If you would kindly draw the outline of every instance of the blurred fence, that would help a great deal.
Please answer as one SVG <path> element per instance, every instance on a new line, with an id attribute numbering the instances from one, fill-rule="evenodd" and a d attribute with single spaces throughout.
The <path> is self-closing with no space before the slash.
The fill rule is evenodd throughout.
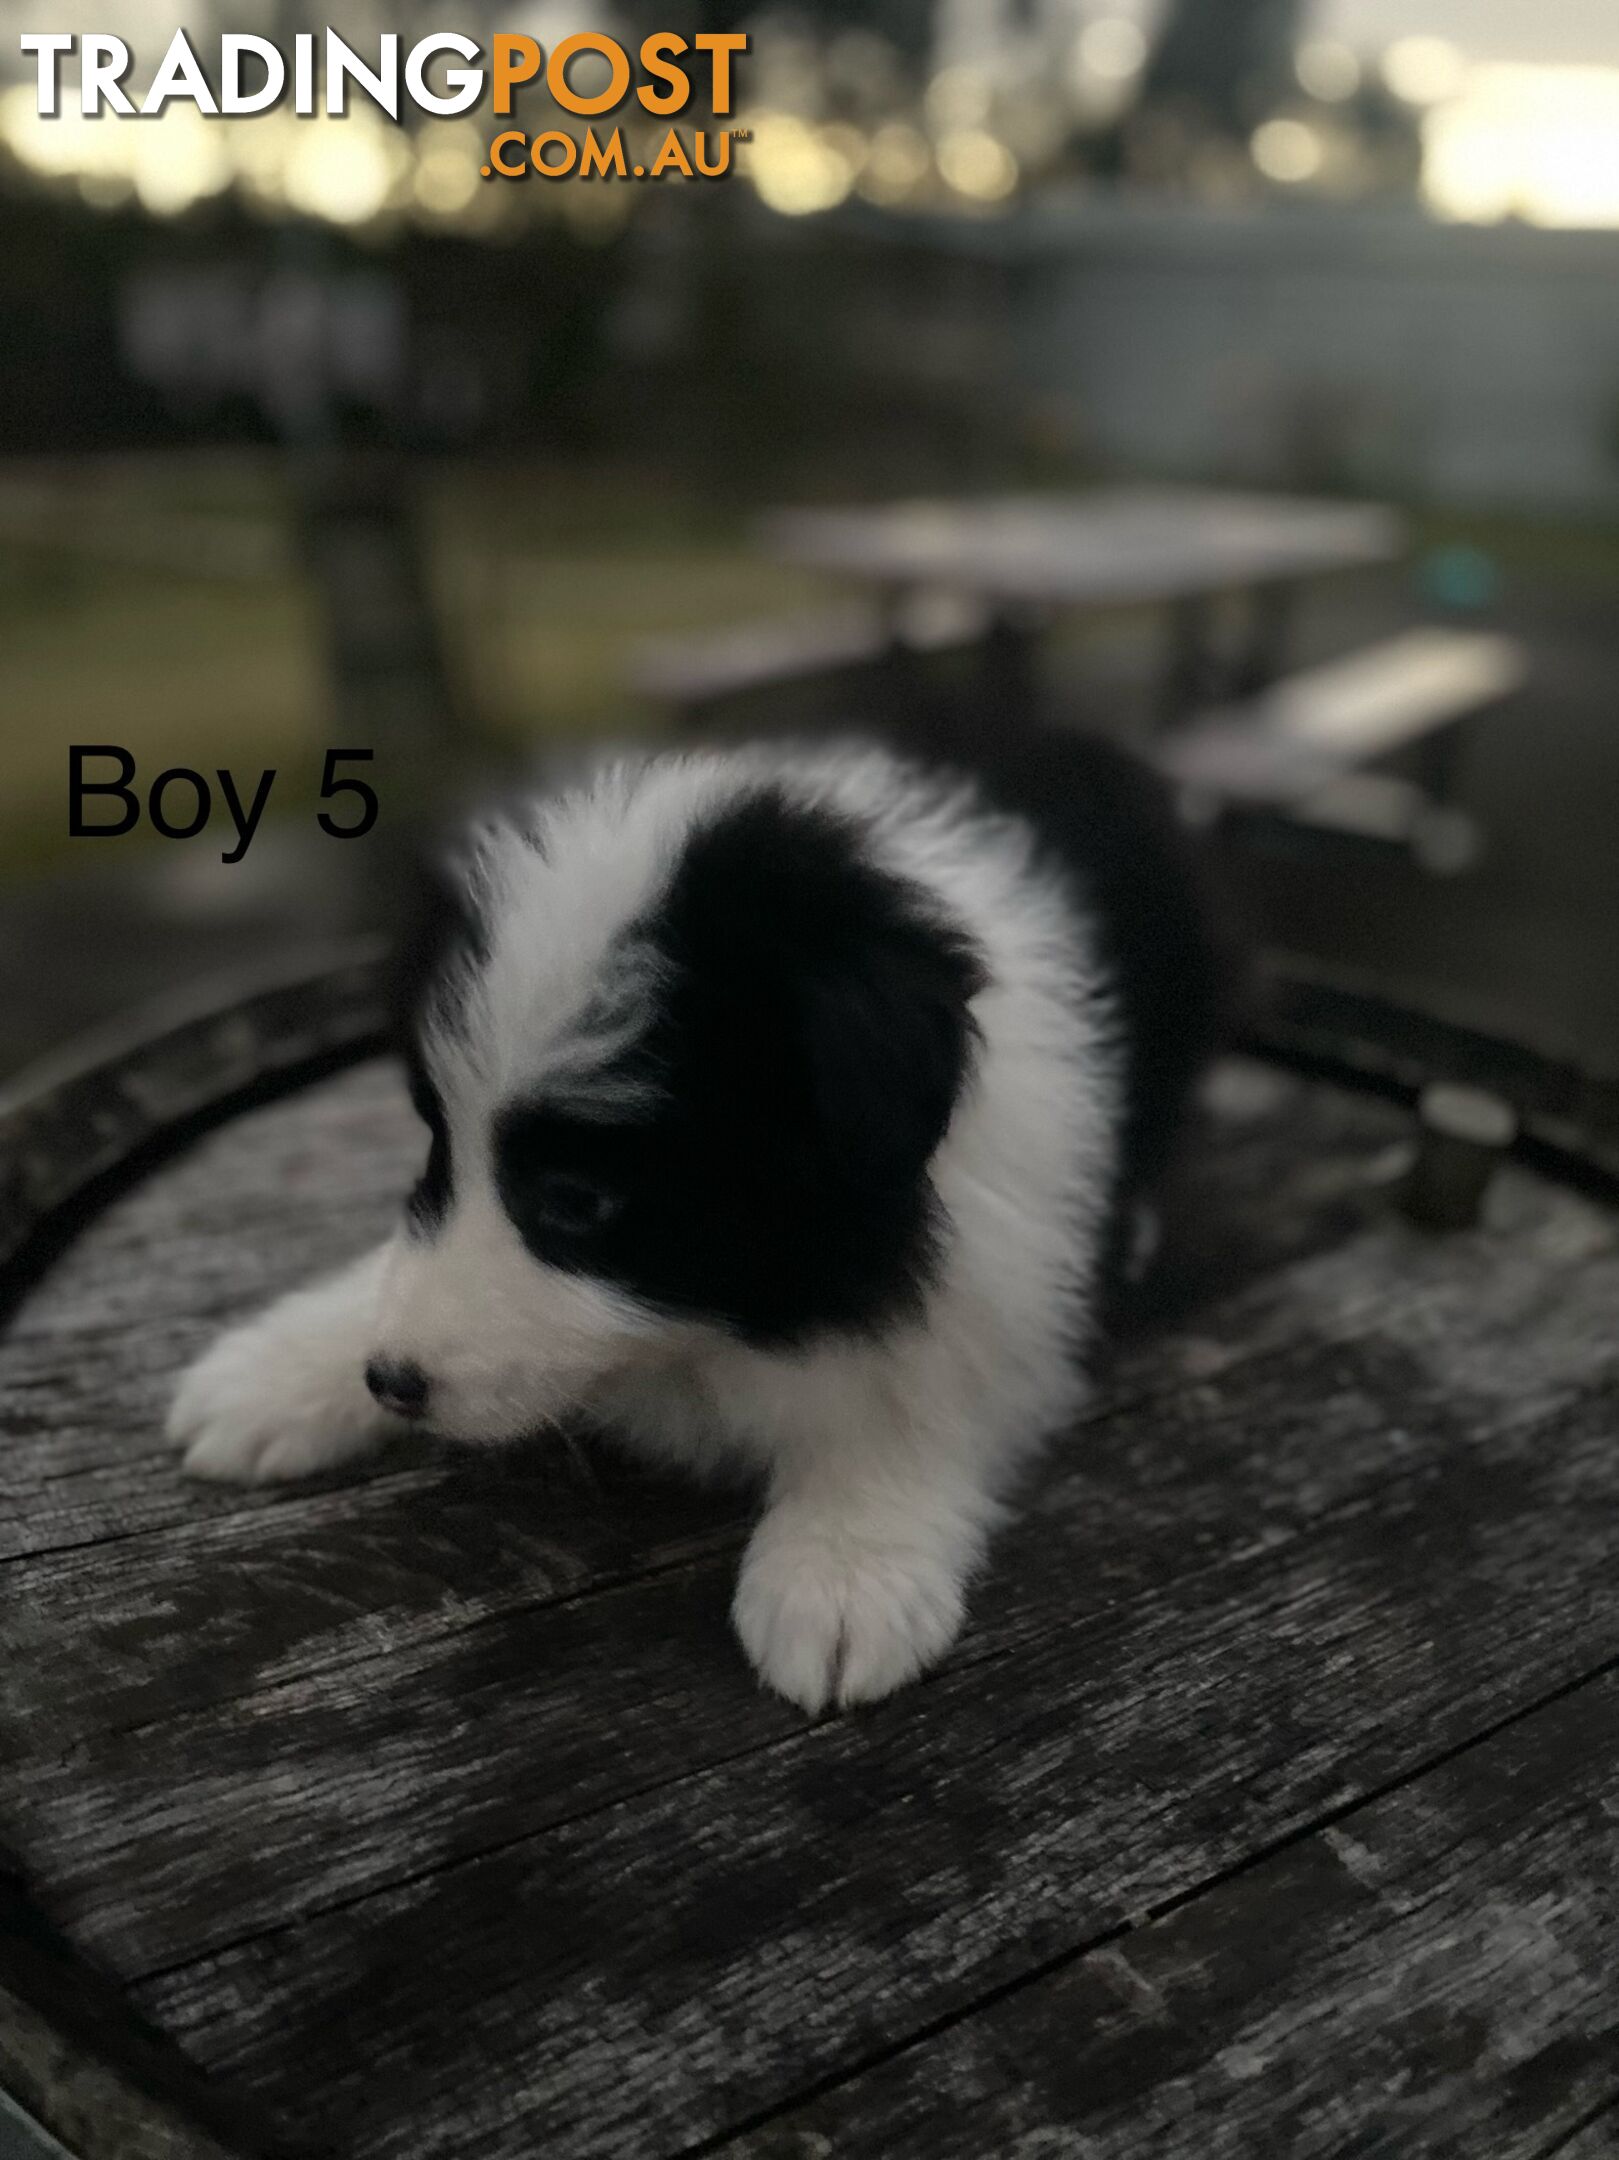
<path id="1" fill-rule="evenodd" d="M 1200 210 L 1168 203 L 1087 200 L 1032 209 L 1004 239 L 1018 265 L 1017 376 L 1024 392 L 1104 462 L 1189 477 L 1334 488 L 1470 507 L 1584 515 L 1619 513 L 1619 235 L 1439 224 L 1412 211 L 1341 211 L 1296 205 L 1286 214 Z"/>

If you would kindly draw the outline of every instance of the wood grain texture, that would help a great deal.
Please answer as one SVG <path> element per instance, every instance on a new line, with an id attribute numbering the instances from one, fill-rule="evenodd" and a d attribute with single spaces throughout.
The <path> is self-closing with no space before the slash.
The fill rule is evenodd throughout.
<path id="1" fill-rule="evenodd" d="M 1619 2153 L 1619 2092 L 1592 2109 L 1586 2118 L 1565 2134 L 1560 2133 L 1536 2150 L 1535 2160 L 1613 2160 Z"/>
<path id="2" fill-rule="evenodd" d="M 115 1983 L 90 1969 L 39 1917 L 24 1889 L 0 1863 L 0 2154 L 7 2160 L 43 2160 L 46 2146 L 32 2133 L 43 2129 L 53 2155 L 67 2151 L 74 2160 L 247 2160 L 266 2152 L 260 2118 L 206 2083 L 163 2035 L 141 2026 Z"/>
<path id="3" fill-rule="evenodd" d="M 1419 1781 L 1276 1853 L 1171 1914 L 1119 1937 L 724 2149 L 739 2160 L 788 2160 L 856 2150 L 895 2160 L 1022 2152 L 1120 2160 L 1192 2147 L 1210 2160 L 1428 2154 L 1535 2160 L 1550 2152 L 1612 2152 L 1618 2121 L 1597 2119 L 1619 2063 L 1619 1998 L 1613 1987 L 1612 1934 L 1619 1908 L 1619 1852 L 1610 1830 L 1619 1778 L 1619 1675 L 1610 1672 L 1457 1754 Z"/>
<path id="4" fill-rule="evenodd" d="M 1406 1524 L 1362 1511 L 1330 1538 L 1295 1539 L 1170 1583 L 1142 1605 L 1068 1624 L 1050 1614 L 1050 1590 L 1022 1629 L 992 1591 L 976 1632 L 1000 1634 L 1006 1654 L 987 1670 L 967 1650 L 920 1695 L 792 1738 L 157 1979 L 136 1996 L 207 2062 L 281 2098 L 294 2060 L 361 2152 L 667 2151 L 707 2135 L 971 2002 L 1036 1965 L 1216 1877 L 1257 1848 L 1425 1763 L 1568 1677 L 1615 1640 L 1619 1594 L 1603 1585 L 1616 1474 L 1604 1429 L 1558 1435 L 1580 1477 L 1537 1500 L 1538 1549 L 1509 1565 L 1486 1566 L 1494 1508 L 1481 1498 L 1455 1522 L 1459 1487 L 1439 1488 Z M 1553 1519 L 1573 1511 L 1590 1526 L 1571 1568 Z M 1406 1538 L 1434 1569 L 1423 1588 L 1405 1582 Z M 480 2004 L 475 2029 L 444 2017 L 446 1999 Z M 1544 1610 L 1548 1639 L 1531 1655 L 1523 1640 Z M 1567 1589 L 1559 1604 L 1529 1593 L 1555 1576 Z M 1528 1499 L 1529 1466 L 1517 1465 L 1514 1497 Z M 501 2078 L 470 2089 L 491 2057 Z"/>
<path id="5" fill-rule="evenodd" d="M 947 2146 L 952 2104 L 902 2078 L 935 2026 L 970 2034 L 1129 1942 L 1229 1910 L 1253 1949 L 1223 1966 L 1232 2046 L 1284 1997 L 1302 2035 L 1343 2009 L 1324 1944 L 1355 1939 L 1335 1835 L 1383 1837 L 1398 1871 L 1395 1805 L 1473 1822 L 1460 1764 L 1533 1729 L 1561 1734 L 1570 1790 L 1598 1792 L 1607 1741 L 1552 1700 L 1610 1702 L 1594 1675 L 1617 1653 L 1619 1223 L 1597 1204 L 1510 1169 L 1478 1234 L 1426 1240 L 1392 1210 L 1406 1124 L 1388 1105 L 1237 1064 L 1221 1074 L 1149 1314 L 1121 1344 L 1084 1426 L 1055 1446 L 993 1558 L 958 1654 L 926 1684 L 863 1715 L 813 1724 L 756 1692 L 725 1625 L 745 1502 L 662 1485 L 600 1451 L 454 1454 L 417 1444 L 358 1482 L 261 1495 L 187 1486 L 157 1431 L 171 1374 L 217 1325 L 377 1236 L 410 1178 L 420 1143 L 391 1074 L 372 1067 L 236 1122 L 118 1204 L 24 1306 L 0 1352 L 0 1828 L 48 1917 L 198 2063 L 296 2147 L 380 2155 L 668 2154 L 775 2122 L 806 2151 L 886 2151 L 875 2124 L 937 2099 L 929 2150 L 1090 2152 L 1091 2117 L 1041 2115 L 1040 2048 L 1068 2060 L 1064 1998 L 1025 2036 L 1031 2098 L 999 2144 Z M 1602 2067 L 1594 2054 L 1555 2096 L 1557 2049 L 1582 2030 L 1590 1941 L 1558 1923 L 1433 1984 L 1473 2016 L 1524 2001 L 1521 2091 L 1545 2089 L 1507 2153 L 1601 2135 Z M 1478 1913 L 1540 1877 L 1574 1901 L 1610 1880 L 1616 1825 L 1596 1804 L 1555 1837 L 1528 1795 L 1523 1829 L 1477 1877 Z M 1286 2121 L 1330 2151 L 1380 2057 L 1349 2019 L 1340 2087 L 1327 2060 Z M 1202 2063 L 1159 2068 L 1122 2027 L 1106 2105 L 1138 2113 Z M 1428 2089 L 1443 2037 L 1421 2019 L 1398 2021 L 1387 2058 L 1414 2096 Z M 1399 2152 L 1460 2152 L 1413 2100 Z M 1393 1958 L 1439 1973 L 1431 1943 L 1378 1923 Z M 1151 2148 L 1202 2159 L 1195 2110 Z M 1279 2101 L 1256 2079 L 1251 2126 Z"/>

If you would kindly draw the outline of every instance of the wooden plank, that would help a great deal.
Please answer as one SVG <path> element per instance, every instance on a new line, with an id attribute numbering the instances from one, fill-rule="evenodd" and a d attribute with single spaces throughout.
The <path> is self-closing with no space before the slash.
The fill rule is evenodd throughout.
<path id="1" fill-rule="evenodd" d="M 740 1530 L 686 1499 L 689 1545 L 678 1543 L 682 1495 L 641 1488 L 615 1579 L 600 1546 L 602 1501 L 552 1484 L 531 1495 L 552 1512 L 551 1549 L 512 1595 L 510 1549 L 435 1531 L 422 1575 L 456 1569 L 451 1607 L 426 1606 L 356 1538 L 302 1540 L 291 1552 L 183 1550 L 150 1540 L 151 1574 L 139 1597 L 123 1582 L 111 1628 L 46 1593 L 8 1697 L 7 1729 L 21 1743 L 5 1815 L 60 1918 L 122 1970 L 153 1969 L 461 1856 L 510 1842 L 777 1739 L 803 1721 L 754 1695 L 724 1625 Z M 1413 1398 L 1404 1430 L 1357 1432 L 1324 1464 L 1311 1456 L 1288 1475 L 1274 1459 L 1276 1425 L 1322 1361 L 1322 1343 L 1202 1373 L 1195 1418 L 1176 1394 L 1147 1393 L 1116 1408 L 1061 1457 L 1032 1503 L 1036 1520 L 1084 1540 L 1087 1580 L 1070 1582 L 1072 1547 L 1058 1543 L 1055 1575 L 1033 1560 L 1014 1611 L 1020 1632 L 1044 1596 L 1072 1623 L 1154 1600 L 1177 1573 L 1294 1536 L 1335 1510 L 1371 1504 L 1414 1445 L 1409 1423 L 1439 1411 Z M 1505 1275 L 1459 1285 L 1421 1321 L 1452 1353 L 1524 1361 L 1566 1279 L 1554 1268 L 1529 1304 Z M 986 1661 L 1006 1650 L 1011 1619 L 990 1596 L 958 1657 Z M 1345 1371 L 1366 1354 L 1372 1312 L 1351 1309 L 1334 1347 Z M 1619 1264 L 1571 1260 L 1597 1301 L 1619 1294 Z M 115 1647 L 133 1609 L 147 1654 L 138 1672 L 120 1671 Z M 450 1748 L 424 1704 L 477 1720 Z M 461 1495 L 435 1501 L 435 1518 L 486 1519 Z M 493 1505 L 522 1521 L 523 1489 L 514 1482 Z M 251 1820 L 251 1840 L 220 1835 L 219 1823 Z M 43 1647 L 73 1643 L 65 1674 Z M 1326 1407 L 1324 1431 L 1340 1436 L 1344 1411 Z M 276 1764 L 297 1761 L 299 1781 L 276 1781 Z M 1554 1376 L 1537 1407 L 1558 1407 Z"/>
<path id="2" fill-rule="evenodd" d="M 675 1666 L 621 1710 L 649 1779 L 685 1773 L 727 1752 L 738 1720 L 749 1746 L 763 1733 L 746 1687 L 710 1698 L 715 1671 L 742 1676 L 723 1626 L 726 1581 L 741 1532 L 735 1507 L 606 1469 L 608 1490 L 596 1489 L 533 1453 L 459 1457 L 413 1473 L 98 1547 L 15 1563 L 0 1725 L 17 1761 L 9 1813 L 61 1915 L 119 1957 L 158 1964 L 406 1870 L 430 1833 L 439 1859 L 570 1816 L 626 1778 L 624 1750 L 602 1742 L 594 1678 L 618 1644 L 658 1641 L 671 1612 L 704 1616 L 705 1656 L 694 1669 L 686 1621 L 669 1633 Z M 1388 1470 L 1375 1446 L 1343 1458 L 1344 1488 L 1314 1468 L 1301 1490 L 1254 1447 L 1320 1354 L 1290 1346 L 1301 1303 L 1330 1316 L 1340 1344 L 1365 1344 L 1397 1304 L 1455 1356 L 1515 1343 L 1575 1268 L 1599 1296 L 1606 1218 L 1527 1179 L 1508 1192 L 1523 1264 L 1504 1272 L 1486 1243 L 1464 1258 L 1393 1227 L 1367 1174 L 1399 1120 L 1376 1105 L 1355 1107 L 1351 1142 L 1306 1158 L 1295 1206 L 1275 1197 L 1264 1215 L 1272 1270 L 1286 1256 L 1289 1298 L 1243 1251 L 1240 1207 L 1218 1212 L 1219 1246 L 1191 1268 L 1234 1276 L 1227 1298 L 1199 1311 L 1194 1331 L 1157 1335 L 1120 1358 L 1094 1439 L 1040 1498 L 1045 1512 L 1083 1509 L 1093 1530 L 1122 1505 L 1120 1559 L 1096 1572 L 1097 1592 L 1113 1601 L 1187 1562 L 1203 1535 L 1251 1538 L 1258 1518 L 1275 1534 Z M 1229 1068 L 1221 1086 L 1222 1172 L 1266 1180 L 1272 1119 L 1323 1096 L 1248 1068 Z M 439 1789 L 431 1728 L 414 1741 L 411 1705 L 465 1686 L 474 1628 L 489 1791 L 457 1798 L 472 1773 Z M 290 1758 L 308 1766 L 312 1791 L 337 1796 L 341 1822 L 317 1829 L 304 1787 L 264 1781 L 267 1767 Z M 702 1699 L 683 1710 L 672 1756 L 662 1715 L 684 1659 Z M 512 1785 L 509 1763 L 542 1741 L 567 1775 Z M 402 1754 L 418 1748 L 419 1813 L 397 1822 Z M 567 1679 L 538 1700 L 506 1685 L 525 1665 Z M 217 1820 L 252 1814 L 249 1849 L 218 1836 Z M 1207 1421 L 1188 1460 L 1187 1388 Z M 581 1613 L 580 1598 L 612 1587 L 612 1612 Z M 1409 1254 L 1393 1284 L 1382 1261 L 1391 1238 Z M 706 1558 L 714 1564 L 675 1584 L 660 1577 Z M 655 1572 L 661 1581 L 631 1598 L 621 1586 Z M 1232 1513 L 1241 1493 L 1256 1517 Z"/>
<path id="3" fill-rule="evenodd" d="M 1537 2151 L 1536 2160 L 1613 2160 L 1619 2153 L 1619 2091 L 1592 2110 L 1589 2117 L 1566 2135 L 1556 2137 Z"/>
<path id="4" fill-rule="evenodd" d="M 753 1755 L 143 1983 L 135 1997 L 207 2067 L 251 2087 L 295 2129 L 334 2125 L 355 2154 L 667 2153 L 744 2121 L 1240 1864 L 1257 1850 L 1397 1780 L 1590 1669 L 1619 1638 L 1609 1527 L 1619 1491 L 1608 1396 L 1485 1457 L 1460 1434 L 1446 1466 L 1417 1465 L 1380 1506 L 1361 1503 L 1317 1530 L 1183 1575 L 1113 1617 L 1085 1608 L 1071 1626 L 1052 1607 L 1059 1541 L 1011 1538 L 978 1630 L 995 1629 L 996 1662 L 957 1661 L 917 1694 L 804 1732 Z M 1088 1547 L 1068 1559 L 1069 1576 L 1096 1561 Z"/>
<path id="5" fill-rule="evenodd" d="M 1132 1892 L 1143 1904 L 1174 1890 L 1174 1877 L 1152 1877 L 1174 1859 L 1176 1813 L 1211 1809 L 1242 1846 L 1244 1807 L 1284 1824 L 1312 1786 L 1316 1804 L 1338 1801 L 1346 1764 L 1359 1777 L 1383 1749 L 1444 1744 L 1446 1726 L 1496 1714 L 1517 1688 L 1551 1680 L 1613 1638 L 1613 1597 L 1593 1608 L 1607 1568 L 1599 1509 L 1614 1498 L 1606 1406 L 1601 1399 L 1552 1435 L 1530 1427 L 1480 1461 L 1477 1441 L 1458 1431 L 1442 1476 L 1419 1424 L 1401 1436 L 1419 1493 L 1400 1489 L 1383 1511 L 1363 1505 L 1335 1527 L 1336 1554 L 1265 1545 L 1265 1525 L 1251 1525 L 1260 1549 L 1163 1593 L 1157 1610 L 1100 1623 L 1084 1610 L 1061 1654 L 1046 1633 L 1055 1583 L 1027 1539 L 1008 1554 L 1012 1584 L 996 1583 L 990 1596 L 1029 1592 L 1022 1628 L 1040 1631 L 997 1676 L 997 1703 L 1015 1679 L 1011 1708 L 984 1721 L 984 1691 L 967 1667 L 944 1675 L 923 1723 L 893 1711 L 805 1735 L 793 1750 L 817 1750 L 821 1771 L 781 1750 L 699 1782 L 699 1788 L 540 1840 L 528 1857 L 509 1852 L 374 1904 L 363 1926 L 351 1914 L 254 1948 L 159 1991 L 166 2013 L 208 2005 L 200 2046 L 240 2048 L 254 2008 L 285 2018 L 288 1987 L 323 1999 L 358 1965 L 377 1999 L 351 2012 L 365 2024 L 365 2053 L 447 2047 L 438 1977 L 446 1956 L 458 1962 L 455 1988 L 510 1972 L 518 1938 L 526 1941 L 519 2034 L 502 2023 L 517 2012 L 500 1988 L 479 2019 L 479 2050 L 517 2048 L 513 2074 L 535 2069 L 547 2045 L 572 2062 L 585 2043 L 565 2000 L 584 1942 L 563 1928 L 562 1961 L 528 1933 L 552 1929 L 558 1881 L 574 1895 L 577 1928 L 593 1908 L 602 1931 L 590 1936 L 608 1967 L 662 1998 L 665 1984 L 684 2000 L 696 1983 L 670 1930 L 645 1919 L 655 1944 L 640 1944 L 636 1928 L 680 1875 L 681 1838 L 702 1837 L 702 1879 L 682 1883 L 680 1910 L 689 1926 L 701 1908 L 730 1914 L 737 1881 L 772 1881 L 776 1901 L 715 1923 L 747 1970 L 725 1974 L 719 2029 L 750 2031 L 749 2068 L 771 2060 L 810 2009 L 801 1992 L 781 2002 L 762 1999 L 762 1969 L 772 1968 L 785 1903 L 828 1901 L 853 1934 L 847 1944 L 812 1939 L 809 1967 L 835 1947 L 853 1954 L 853 1970 L 833 1971 L 833 1989 L 868 2016 L 921 2014 L 970 1941 L 987 1967 L 1028 1954 L 1028 1930 L 1055 1891 L 1046 1846 L 1086 1857 L 1086 1894 L 1101 1896 L 1107 1923 L 1132 1908 L 1117 1866 L 1149 1871 Z M 608 2106 L 610 2088 L 640 2110 L 641 2130 L 612 2116 L 613 2134 L 641 2148 L 669 2095 L 655 2086 L 668 2058 L 631 2009 L 602 2028 L 589 2062 L 603 2089 L 560 2096 Z M 1143 1741 L 1158 1703 L 1171 1727 L 1154 1735 L 1155 1763 L 1119 1763 L 1126 1794 L 1098 1792 L 1073 1820 L 1073 1781 L 1097 1777 L 1094 1731 Z M 879 1819 L 860 1833 L 857 1853 L 800 1858 L 817 1822 L 802 1812 L 805 1787 L 833 1811 L 846 1781 L 856 1813 L 870 1808 Z M 883 1984 L 894 1900 L 884 1889 L 901 1855 L 916 1934 L 906 1973 L 923 2000 L 887 2002 Z M 962 1822 L 959 1807 L 984 1835 L 987 1883 L 999 1886 L 988 1928 L 958 1912 Z M 978 1764 L 1000 1745 L 1014 1792 L 984 1793 Z M 1191 1771 L 1185 1794 L 1173 1791 L 1183 1754 L 1199 1745 L 1213 1759 Z M 1426 1595 L 1406 1583 L 1416 1554 L 1441 1569 Z M 519 2132 L 552 2143 L 564 2127 L 544 2110 Z M 1186 1700 L 1166 1705 L 1162 1677 L 1181 1662 Z M 1287 1646 L 1283 1673 L 1260 1653 L 1272 1625 Z M 437 2075 L 460 2092 L 467 2067 L 452 2051 Z M 1465 1554 L 1480 1563 L 1473 1576 L 1445 1572 L 1439 1562 Z M 416 2087 L 409 2108 L 418 2133 L 433 2096 Z M 1217 1866 L 1222 1845 L 1197 1834 L 1202 1867 Z M 1362 1398 L 1362 1415 L 1382 1431 L 1378 1400 Z M 473 2124 L 480 2141 L 502 2127 L 481 2114 Z M 408 1974 L 432 1969 L 432 2001 Z M 545 1985 L 548 2010 L 526 1993 L 530 1978 Z M 1511 1496 L 1511 1536 L 1493 1536 Z M 1585 1541 L 1560 1534 L 1568 1521 L 1588 1525 Z M 1278 1708 L 1287 1720 L 1287 1752 L 1278 1755 Z M 1337 1671 L 1326 1686 L 1316 1676 L 1322 1655 Z M 850 1914 L 869 1916 L 875 1938 L 864 1938 Z M 828 2026 L 812 2017 L 808 2028 L 825 2047 Z M 229 2008 L 217 2002 L 221 1973 L 229 1978 Z M 957 1727 L 965 1734 L 967 1779 L 955 1743 Z M 1118 1523 L 1105 1523 L 1105 1550 L 1118 1539 Z M 1061 1899 L 1044 1924 L 1062 1925 Z M 341 2079 L 329 2050 L 318 2061 Z M 1300 1707 L 1313 1682 L 1322 1699 Z M 1270 1670 L 1250 1679 L 1254 1656 Z M 1343 1435 L 1322 1435 L 1342 1455 Z M 1541 1474 L 1553 1485 L 1535 1501 Z M 928 1887 L 917 1900 L 916 1867 Z"/>
<path id="6" fill-rule="evenodd" d="M 1612 1407 L 1619 1242 L 1609 1213 L 1518 1171 L 1502 1178 L 1491 1232 L 1438 1245 L 1403 1226 L 1386 1204 L 1404 1123 L 1390 1108 L 1233 1066 L 1215 1091 L 1219 1143 L 1199 1164 L 1200 1220 L 1168 1282 L 1162 1331 L 1128 1346 L 1081 1444 L 1060 1451 L 990 1569 L 962 1652 L 933 1682 L 865 1716 L 813 1728 L 756 1695 L 724 1628 L 735 1514 L 637 1484 L 603 1494 L 544 1463 L 450 1466 L 428 1453 L 368 1484 L 277 1502 L 193 1494 L 141 1426 L 162 1398 L 156 1348 L 123 1362 L 148 1310 L 171 1355 L 206 1333 L 171 1273 L 218 1306 L 354 1228 L 349 1176 L 383 1208 L 393 1083 L 364 1073 L 225 1133 L 120 1207 L 19 1317 L 4 1412 L 31 1497 L 57 1513 L 41 1543 L 23 1507 L 0 1610 L 0 1707 L 16 1757 L 0 1812 L 54 1918 L 110 1964 L 197 2060 L 246 2086 L 295 2133 L 363 2153 L 661 2152 L 744 2121 L 1217 1873 L 1586 1670 L 1614 1640 Z M 67 1431 L 87 1499 L 56 1498 L 53 1431 Z M 132 1528 L 120 1518 L 119 1468 L 154 1448 Z M 96 1397 L 93 1418 L 61 1414 L 62 1374 Z"/>
<path id="7" fill-rule="evenodd" d="M 1082 2154 L 1092 2160 L 1196 2151 L 1199 2160 L 1245 2160 L 1264 2152 L 1311 2160 L 1354 2154 L 1490 2156 L 1492 2160 L 1611 2154 L 1619 2124 L 1608 2105 L 1619 2060 L 1612 1935 L 1619 1899 L 1619 1837 L 1611 1807 L 1619 1770 L 1619 1676 L 1610 1671 L 1157 1920 L 1121 1935 L 721 2149 L 739 2160 L 856 2152 L 906 2160 L 998 2153 Z"/>

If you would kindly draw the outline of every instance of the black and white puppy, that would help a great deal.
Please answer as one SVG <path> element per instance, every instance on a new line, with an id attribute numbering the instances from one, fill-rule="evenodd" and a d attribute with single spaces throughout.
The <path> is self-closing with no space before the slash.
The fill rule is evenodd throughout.
<path id="1" fill-rule="evenodd" d="M 1018 1460 L 1075 1412 L 1105 1282 L 1212 1037 L 1214 958 L 1157 794 L 1132 764 L 1096 743 L 1021 729 L 1003 756 L 921 763 L 878 746 L 756 747 L 610 763 L 574 793 L 528 803 L 471 835 L 451 909 L 414 995 L 409 1076 L 431 1142 L 423 1177 L 387 1245 L 221 1338 L 181 1380 L 169 1427 L 193 1474 L 239 1480 L 292 1479 L 358 1456 L 409 1418 L 466 1443 L 510 1442 L 581 1412 L 647 1453 L 700 1470 L 739 1461 L 757 1472 L 767 1497 L 735 1593 L 734 1624 L 762 1679 L 809 1710 L 881 1697 L 941 1657 L 962 1626 L 964 1594 Z"/>

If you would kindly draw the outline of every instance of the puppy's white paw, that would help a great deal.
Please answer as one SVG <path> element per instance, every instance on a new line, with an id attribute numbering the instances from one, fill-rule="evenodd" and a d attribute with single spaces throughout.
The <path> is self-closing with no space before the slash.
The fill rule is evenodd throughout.
<path id="1" fill-rule="evenodd" d="M 257 1320 L 223 1334 L 182 1376 L 167 1419 L 167 1436 L 184 1451 L 183 1468 L 192 1477 L 253 1484 L 314 1475 L 370 1451 L 386 1436 L 387 1422 L 364 1388 L 363 1371 L 336 1363 L 281 1306 Z"/>
<path id="2" fill-rule="evenodd" d="M 911 1680 L 942 1656 L 960 1631 L 964 1610 L 962 1573 L 934 1554 L 894 1545 L 874 1544 L 834 1527 L 784 1531 L 767 1517 L 745 1555 L 733 1608 L 734 1625 L 752 1663 L 766 1684 L 813 1715 L 834 1701 L 841 1707 L 879 1699 Z"/>

